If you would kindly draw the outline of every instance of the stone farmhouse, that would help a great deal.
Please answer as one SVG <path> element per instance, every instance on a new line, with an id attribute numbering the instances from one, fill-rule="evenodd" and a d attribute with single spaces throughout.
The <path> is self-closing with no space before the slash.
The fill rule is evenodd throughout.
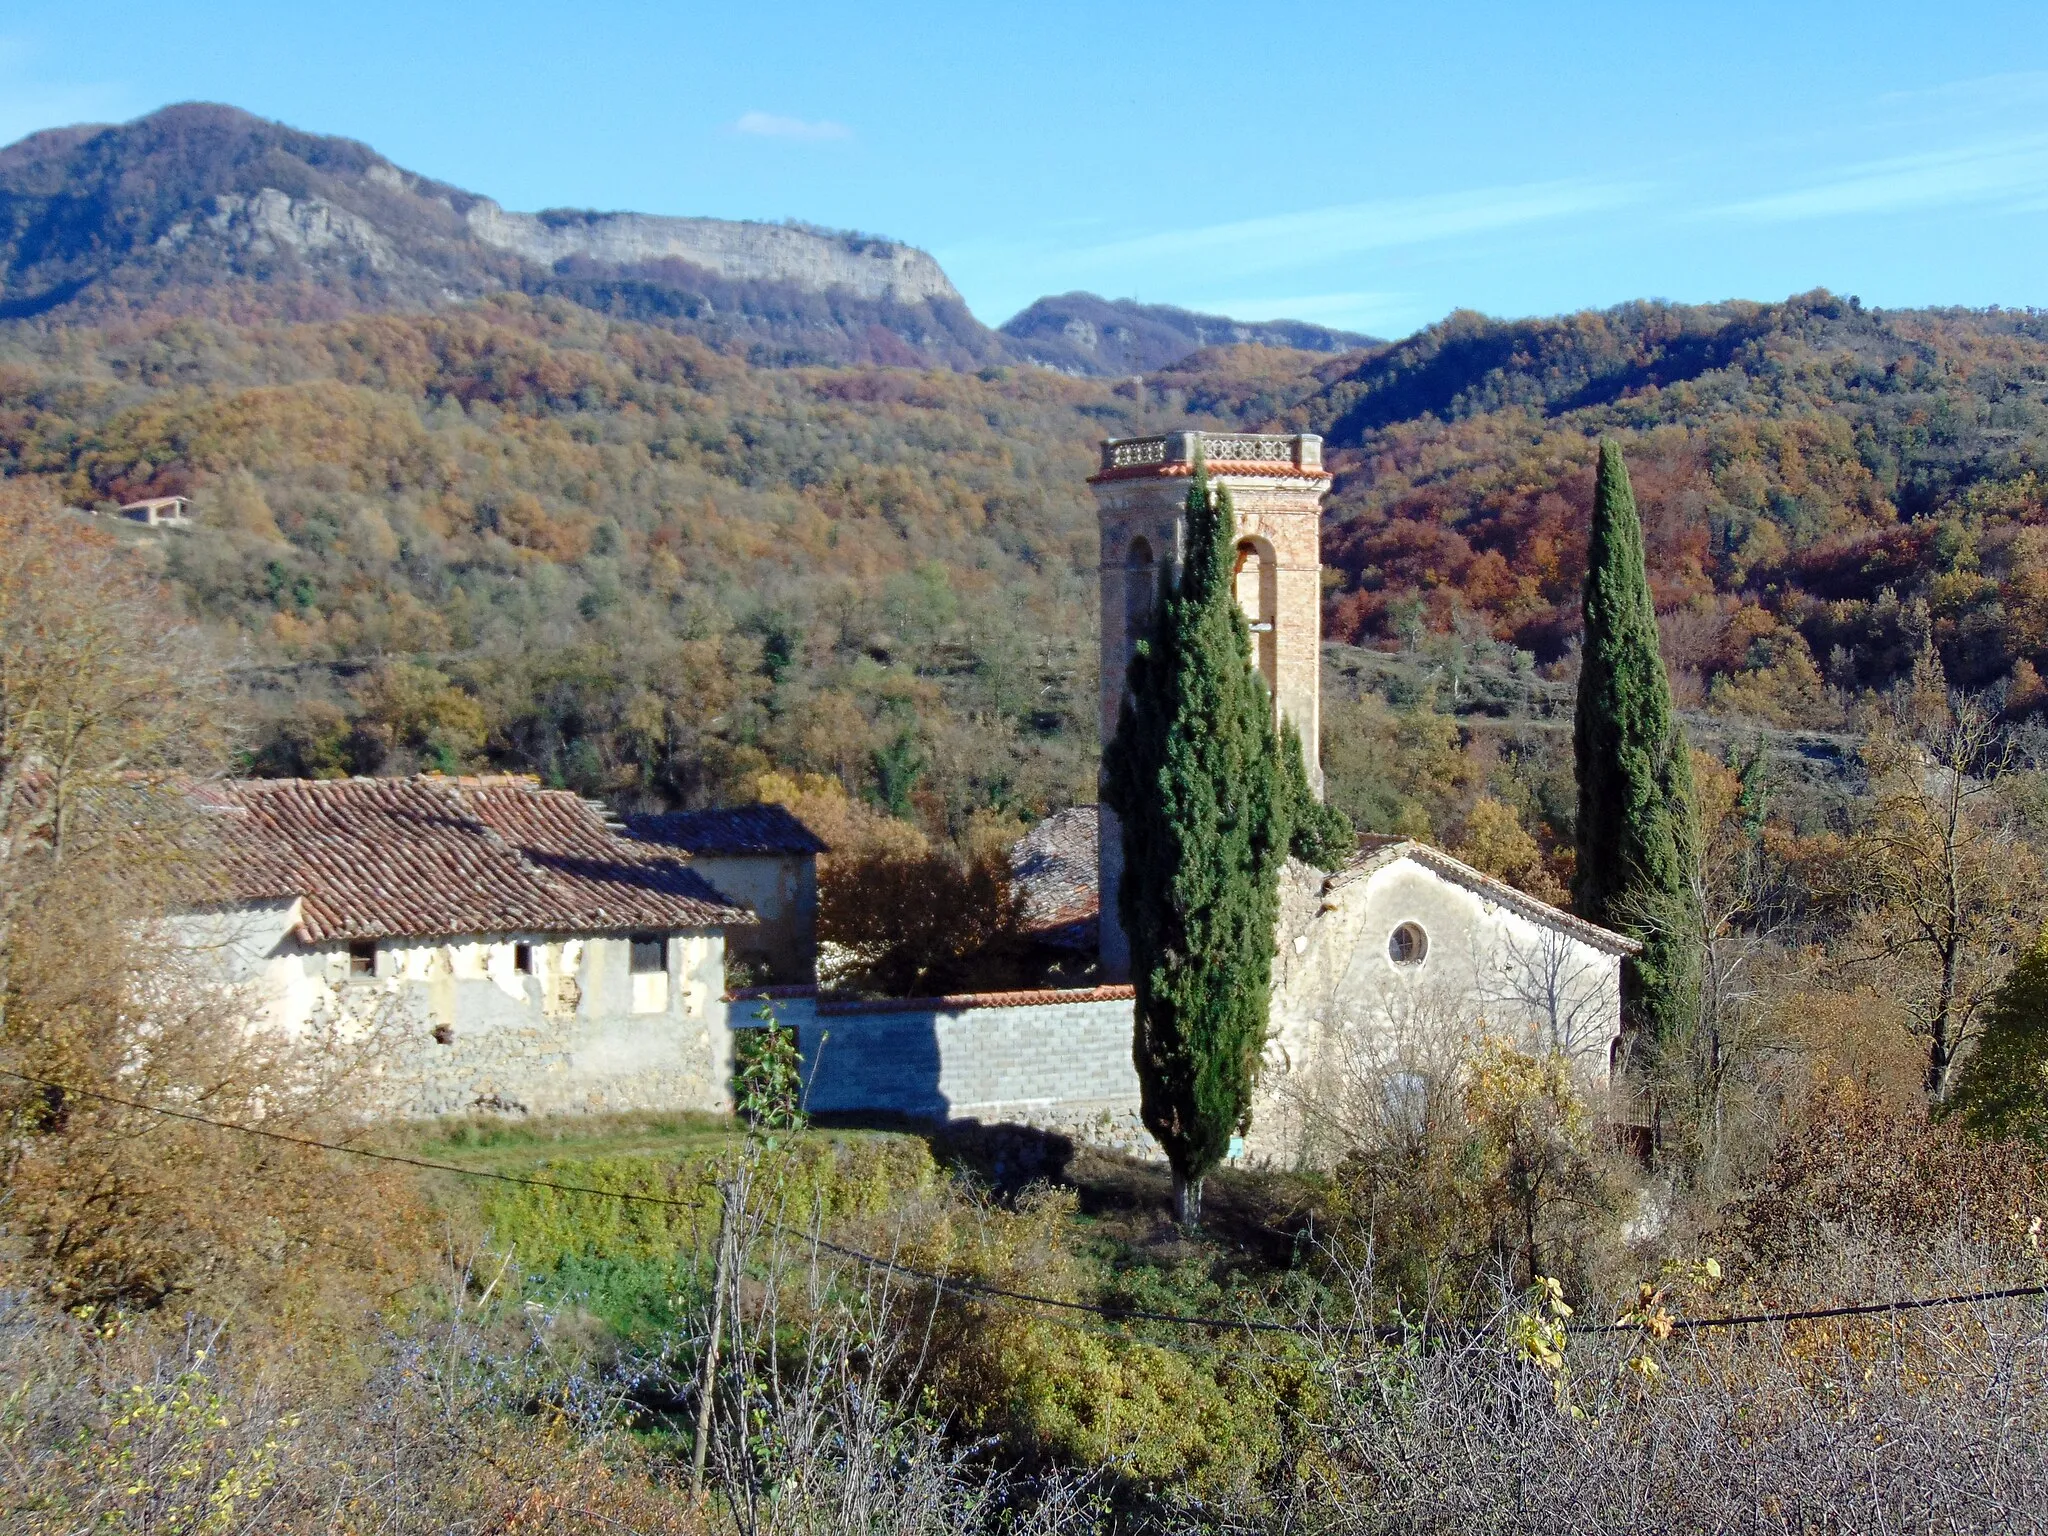
<path id="1" fill-rule="evenodd" d="M 200 790 L 200 806 L 224 863 L 224 900 L 188 919 L 195 940 L 215 952 L 229 979 L 248 988 L 263 1024 L 298 1034 L 383 1037 L 369 1109 L 395 1115 L 432 1115 L 482 1109 L 543 1113 L 725 1107 L 729 1103 L 730 1041 L 725 1002 L 727 934 L 751 935 L 755 917 L 669 848 L 629 836 L 600 806 L 524 777 L 237 781 Z"/>

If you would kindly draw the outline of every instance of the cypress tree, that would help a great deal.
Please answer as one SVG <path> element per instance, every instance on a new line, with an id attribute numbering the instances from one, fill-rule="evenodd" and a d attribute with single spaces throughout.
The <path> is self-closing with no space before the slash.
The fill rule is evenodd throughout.
<path id="1" fill-rule="evenodd" d="M 1177 1219 L 1198 1221 L 1202 1180 L 1224 1158 L 1231 1136 L 1248 1122 L 1254 1075 L 1266 1032 L 1280 871 L 1299 825 L 1304 851 L 1327 858 L 1332 844 L 1348 844 L 1348 824 L 1313 801 L 1296 735 L 1284 737 L 1293 762 L 1285 764 L 1269 698 L 1252 665 L 1249 627 L 1230 590 L 1234 513 L 1225 487 L 1213 499 L 1199 458 L 1186 503 L 1186 562 L 1177 586 L 1164 570 L 1151 633 L 1136 645 L 1117 733 L 1105 752 L 1105 798 L 1121 819 L 1124 860 L 1119 912 L 1130 946 L 1135 994 L 1134 1060 L 1140 1081 L 1142 1118 L 1169 1158 Z"/>
<path id="2" fill-rule="evenodd" d="M 1584 638 L 1575 727 L 1578 804 L 1575 904 L 1584 917 L 1638 938 L 1645 948 L 1624 967 L 1624 993 L 1629 1020 L 1657 1043 L 1670 1040 L 1685 1024 L 1698 982 L 1694 924 L 1689 920 L 1698 838 L 1689 747 L 1674 708 L 1659 648 L 1643 535 L 1625 463 L 1617 443 L 1601 441 L 1583 598 Z"/>
<path id="3" fill-rule="evenodd" d="M 1993 1137 L 2020 1138 L 2048 1148 L 2048 930 L 2044 930 L 2031 949 L 2019 959 L 1989 1000 L 1977 1049 L 1963 1066 L 1943 1113 L 1958 1115 L 1970 1130 Z"/>

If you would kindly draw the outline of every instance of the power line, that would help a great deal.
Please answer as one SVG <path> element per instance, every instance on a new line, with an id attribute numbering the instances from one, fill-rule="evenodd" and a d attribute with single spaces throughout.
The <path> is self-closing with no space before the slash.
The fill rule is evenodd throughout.
<path id="1" fill-rule="evenodd" d="M 704 1202 L 546 1180 L 352 1146 L 260 1127 L 241 1124 L 0 1068 L 0 1075 L 43 1088 L 214 1128 L 297 1146 L 464 1177 L 556 1192 L 701 1212 Z M 1153 1322 L 1180 1326 L 1307 1334 L 1319 1331 L 1316 1325 L 1198 1316 L 1080 1302 L 1009 1289 L 918 1268 L 792 1229 L 770 1218 L 769 1224 L 787 1235 L 893 1275 L 918 1281 L 969 1299 L 1051 1308 L 1123 1321 Z"/>
<path id="2" fill-rule="evenodd" d="M 701 1212 L 704 1202 L 534 1178 L 359 1147 L 228 1121 L 0 1068 L 0 1075 L 34 1086 L 226 1131 L 297 1146 L 474 1179 L 562 1193 Z M 1200 1316 L 1075 1301 L 1005 1288 L 922 1269 L 791 1229 L 771 1218 L 768 1225 L 817 1247 L 897 1277 L 914 1280 L 967 1299 L 1097 1316 L 1120 1322 L 1148 1322 L 1183 1327 L 1306 1335 L 1324 1331 L 1321 1325 Z M 1975 1292 L 1808 1309 L 1672 1320 L 1672 1331 L 1694 1331 L 1903 1312 L 1994 1301 L 2048 1296 L 2048 1283 Z M 1609 1324 L 1567 1324 L 1569 1336 L 1639 1331 L 1639 1324 L 1620 1322 Z M 1404 1330 L 1382 1328 L 1371 1331 L 1382 1340 L 1406 1337 Z"/>
<path id="3" fill-rule="evenodd" d="M 1688 1331 L 1901 1312 L 2000 1300 L 2048 1296 L 2048 1284 L 2032 1285 L 1933 1297 L 1910 1298 L 1776 1313 L 1770 1312 L 1695 1319 L 1676 1318 L 1670 1323 L 1673 1331 Z M 1568 1334 L 1596 1334 L 1638 1330 L 1639 1324 L 1618 1322 L 1610 1324 L 1567 1325 Z"/>

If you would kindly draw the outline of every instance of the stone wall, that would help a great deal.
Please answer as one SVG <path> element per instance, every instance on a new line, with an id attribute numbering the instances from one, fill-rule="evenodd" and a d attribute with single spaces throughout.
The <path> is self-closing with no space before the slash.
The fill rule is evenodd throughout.
<path id="1" fill-rule="evenodd" d="M 1132 1001 L 1128 986 L 1079 991 L 1004 993 L 866 1003 L 820 1002 L 806 996 L 777 998 L 769 1004 L 779 1024 L 795 1029 L 809 1090 L 807 1105 L 813 1113 L 898 1115 L 921 1120 L 1024 1124 L 1060 1132 L 1081 1143 L 1159 1155 L 1138 1116 L 1138 1083 L 1132 1060 Z M 731 1019 L 736 1029 L 762 1020 L 762 1003 L 734 1003 Z"/>
<path id="2" fill-rule="evenodd" d="M 1342 1150 L 1332 1132 L 1350 1084 L 1373 1075 L 1455 1063 L 1479 1035 L 1497 1035 L 1528 1048 L 1565 1052 L 1591 1091 L 1604 1085 L 1620 1018 L 1620 954 L 1516 908 L 1528 900 L 1503 889 L 1475 890 L 1410 857 L 1390 857 L 1330 877 L 1291 861 L 1282 884 L 1269 1033 L 1245 1150 L 1253 1162 L 1288 1167 L 1322 1164 Z M 1159 1156 L 1139 1117 L 1129 986 L 1070 992 L 1005 993 L 865 1003 L 821 1002 L 804 989 L 731 1005 L 734 1028 L 758 1024 L 767 1013 L 796 1031 L 813 1112 L 1030 1125 L 1062 1132 L 1079 1142 Z M 1413 925 L 1424 947 L 1412 961 L 1396 961 L 1389 939 L 1403 925 Z"/>
<path id="3" fill-rule="evenodd" d="M 454 940 L 387 940 L 378 945 L 373 974 L 352 974 L 347 945 L 304 945 L 296 938 L 296 903 L 250 905 L 187 920 L 191 939 L 246 996 L 258 1025 L 362 1052 L 362 1101 L 366 1114 L 412 1117 L 486 1111 L 544 1114 L 730 1110 L 731 1050 L 726 1018 L 723 935 L 715 929 L 667 934 L 664 971 L 635 974 L 627 936 L 494 935 Z M 517 969 L 520 948 L 526 948 L 530 971 Z"/>
<path id="4" fill-rule="evenodd" d="M 807 854 L 765 855 L 725 855 L 692 853 L 689 862 L 720 894 L 754 911 L 757 923 L 732 929 L 727 937 L 732 957 L 767 967 L 767 976 L 755 979 L 777 984 L 802 984 L 816 981 L 816 936 L 817 892 L 815 856 Z"/>
<path id="5" fill-rule="evenodd" d="M 1329 877 L 1291 860 L 1283 879 L 1269 1036 L 1250 1144 L 1256 1155 L 1286 1164 L 1321 1161 L 1331 1153 L 1324 1134 L 1342 1112 L 1333 1102 L 1344 1081 L 1368 1073 L 1440 1067 L 1482 1036 L 1498 1036 L 1522 1048 L 1564 1053 L 1589 1091 L 1604 1090 L 1620 1025 L 1620 956 L 1453 881 L 1411 859 L 1395 858 L 1378 867 Z M 1397 963 L 1390 946 L 1395 930 L 1406 925 L 1422 935 L 1421 958 Z"/>

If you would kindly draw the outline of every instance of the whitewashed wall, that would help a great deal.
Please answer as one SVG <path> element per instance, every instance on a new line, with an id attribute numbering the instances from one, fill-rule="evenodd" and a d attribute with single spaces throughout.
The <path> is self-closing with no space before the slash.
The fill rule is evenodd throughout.
<path id="1" fill-rule="evenodd" d="M 379 945 L 374 976 L 351 976 L 347 944 L 308 946 L 296 939 L 296 903 L 263 903 L 185 919 L 185 937 L 232 981 L 248 989 L 260 1026 L 345 1042 L 377 1039 L 364 1068 L 363 1104 L 368 1113 L 410 1117 L 488 1110 L 554 1115 L 638 1110 L 723 1112 L 730 1109 L 731 1048 L 726 1016 L 723 934 L 714 928 L 669 935 L 665 973 L 631 973 L 629 938 L 509 934 L 451 940 L 386 940 Z M 532 945 L 533 974 L 516 971 L 515 944 Z"/>
<path id="2" fill-rule="evenodd" d="M 1499 1037 L 1527 1050 L 1565 1053 L 1589 1090 L 1605 1087 L 1621 1017 L 1621 957 L 1549 924 L 1539 923 L 1410 859 L 1396 858 L 1367 874 L 1330 881 L 1301 865 L 1290 865 L 1284 881 L 1269 1044 L 1262 1070 L 1262 1104 L 1252 1138 L 1254 1151 L 1282 1162 L 1315 1160 L 1315 1127 L 1303 1121 L 1330 1093 L 1334 1076 L 1388 1061 L 1408 1049 L 1452 1055 L 1483 1036 Z M 1393 932 L 1411 922 L 1427 935 L 1426 957 L 1417 965 L 1396 964 L 1389 951 Z"/>

